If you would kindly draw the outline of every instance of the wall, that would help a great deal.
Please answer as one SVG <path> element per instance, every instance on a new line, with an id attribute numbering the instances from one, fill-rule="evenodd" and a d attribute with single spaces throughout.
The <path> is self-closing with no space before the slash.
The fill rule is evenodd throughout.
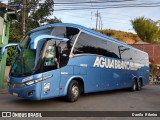
<path id="1" fill-rule="evenodd" d="M 160 65 L 160 44 L 131 44 L 131 46 L 132 46 L 146 52 L 149 54 L 149 60 L 152 64 L 156 64 Z"/>

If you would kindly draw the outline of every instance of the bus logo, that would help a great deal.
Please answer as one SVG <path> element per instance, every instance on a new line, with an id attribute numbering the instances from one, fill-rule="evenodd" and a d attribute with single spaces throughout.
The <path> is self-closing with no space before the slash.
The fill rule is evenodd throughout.
<path id="1" fill-rule="evenodd" d="M 134 63 L 131 62 L 118 60 L 107 58 L 101 57 L 97 57 L 94 63 L 93 67 L 107 68 L 120 69 L 130 70 L 130 65 Z"/>

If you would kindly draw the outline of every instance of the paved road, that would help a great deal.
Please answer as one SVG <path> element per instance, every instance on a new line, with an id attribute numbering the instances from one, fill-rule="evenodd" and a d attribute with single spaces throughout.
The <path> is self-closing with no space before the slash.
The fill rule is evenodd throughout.
<path id="1" fill-rule="evenodd" d="M 98 93 L 86 94 L 80 97 L 80 98 L 77 102 L 71 103 L 66 102 L 63 98 L 59 98 L 46 100 L 40 101 L 33 101 L 27 100 L 20 98 L 7 94 L 0 94 L 0 111 L 51 111 L 160 111 L 160 86 L 151 85 L 147 85 L 140 91 L 132 92 L 125 90 L 112 91 L 102 92 Z M 155 120 L 156 118 L 152 119 Z"/>

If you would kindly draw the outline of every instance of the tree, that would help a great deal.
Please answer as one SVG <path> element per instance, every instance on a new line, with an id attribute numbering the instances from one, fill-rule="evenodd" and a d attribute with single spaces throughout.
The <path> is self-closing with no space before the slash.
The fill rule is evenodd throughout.
<path id="1" fill-rule="evenodd" d="M 35 28 L 45 24 L 55 23 L 59 22 L 63 22 L 62 21 L 55 17 L 53 18 L 49 18 L 48 16 L 52 15 L 54 10 L 54 0 L 44 0 L 41 2 L 42 0 L 26 0 L 26 31 L 28 31 Z M 23 8 L 22 3 L 24 1 L 20 0 L 9 0 L 13 2 L 9 2 L 10 5 L 17 4 L 19 4 L 21 7 L 21 8 L 17 13 L 17 19 L 16 21 L 12 21 L 11 24 L 10 41 L 15 42 L 19 41 L 22 36 L 22 6 Z M 15 32 L 12 32 L 13 31 Z"/>
<path id="2" fill-rule="evenodd" d="M 42 0 L 26 0 L 27 4 L 26 2 L 26 31 L 28 31 L 35 28 L 45 24 L 53 23 L 62 22 L 62 21 L 55 17 L 53 18 L 48 18 L 48 16 L 52 15 L 54 10 L 54 0 L 43 0 L 43 3 L 41 2 Z M 22 31 L 22 10 L 23 6 L 22 4 L 23 0 L 9 0 L 9 4 L 11 5 L 15 5 L 16 4 L 20 6 L 20 8 L 17 13 L 17 20 L 11 21 L 10 33 L 9 42 L 20 42 L 23 36 Z M 12 60 L 11 55 L 9 54 L 13 54 L 15 50 L 13 48 L 9 48 L 8 50 L 7 65 L 10 65 Z"/>
<path id="3" fill-rule="evenodd" d="M 50 24 L 55 23 L 62 23 L 62 21 L 56 17 L 52 18 L 54 19 L 49 19 L 46 21 Z"/>
<path id="4" fill-rule="evenodd" d="M 153 21 L 153 20 L 142 17 L 138 17 L 140 18 L 137 18 L 133 20 L 131 20 L 131 21 L 133 28 L 137 34 L 140 38 L 142 40 L 146 42 L 152 43 L 156 41 L 159 37 L 159 33 L 160 33 L 158 26 L 156 26 L 156 22 Z"/>

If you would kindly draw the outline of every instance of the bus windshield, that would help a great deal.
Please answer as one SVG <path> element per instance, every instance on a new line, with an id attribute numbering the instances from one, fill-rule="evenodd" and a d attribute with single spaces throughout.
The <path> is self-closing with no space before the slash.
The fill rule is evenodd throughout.
<path id="1" fill-rule="evenodd" d="M 13 76 L 17 77 L 17 76 L 21 77 L 22 76 L 26 76 L 31 75 L 38 72 L 43 72 L 41 68 L 40 68 L 43 64 L 43 68 L 45 66 L 47 69 L 48 71 L 48 67 L 54 68 L 52 67 L 55 64 L 53 63 L 49 62 L 54 60 L 57 62 L 59 62 L 61 67 L 65 66 L 67 63 L 69 59 L 69 56 L 73 43 L 77 36 L 79 32 L 79 30 L 74 28 L 68 27 L 52 27 L 54 28 L 49 28 L 41 30 L 28 33 L 24 39 L 23 39 L 20 44 L 21 50 L 22 51 L 17 53 L 15 61 L 11 68 L 10 75 Z M 45 63 L 42 62 L 44 62 L 44 58 L 42 58 L 42 54 L 44 50 L 43 49 L 46 44 L 45 43 L 51 39 L 49 38 L 42 38 L 38 41 L 36 49 L 31 47 L 32 41 L 33 41 L 41 35 L 52 35 L 58 37 L 70 39 L 67 41 L 63 41 L 52 39 L 51 41 L 55 43 L 51 45 L 53 46 L 48 46 L 47 51 L 45 51 L 49 54 L 45 56 Z M 56 50 L 61 51 L 61 55 L 59 57 L 55 57 L 53 53 Z M 56 52 L 56 55 L 60 53 Z M 58 59 L 59 59 L 59 61 L 55 60 Z"/>
<path id="2" fill-rule="evenodd" d="M 32 49 L 31 50 L 29 46 L 30 38 L 31 37 L 27 36 L 23 39 L 25 40 L 20 44 L 21 50 L 21 52 L 19 53 L 17 53 L 16 58 L 11 70 L 11 74 L 14 76 L 25 76 L 29 74 L 33 74 L 31 73 L 34 72 L 35 62 L 36 54 L 36 50 Z"/>

